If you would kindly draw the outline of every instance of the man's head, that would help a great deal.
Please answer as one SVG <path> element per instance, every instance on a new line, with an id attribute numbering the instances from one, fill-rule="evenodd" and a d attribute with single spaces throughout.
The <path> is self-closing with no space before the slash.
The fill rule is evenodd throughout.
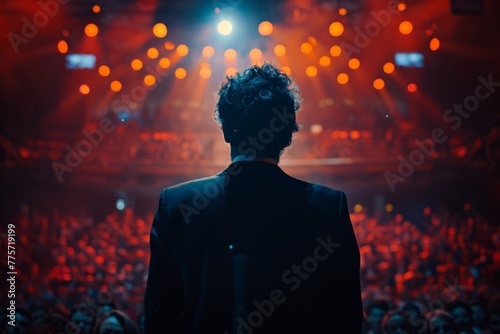
<path id="1" fill-rule="evenodd" d="M 278 161 L 284 149 L 291 144 L 293 133 L 298 131 L 298 126 L 296 120 L 296 112 L 300 107 L 297 88 L 292 86 L 292 79 L 271 64 L 267 63 L 261 66 L 254 66 L 225 79 L 218 93 L 218 98 L 215 110 L 215 118 L 221 125 L 225 141 L 231 145 L 231 156 L 245 155 L 251 159 L 260 158 L 272 158 Z"/>

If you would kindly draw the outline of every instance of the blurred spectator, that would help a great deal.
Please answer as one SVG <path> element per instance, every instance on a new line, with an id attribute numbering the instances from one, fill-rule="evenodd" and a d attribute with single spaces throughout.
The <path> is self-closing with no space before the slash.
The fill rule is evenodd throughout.
<path id="1" fill-rule="evenodd" d="M 445 311 L 441 310 L 435 310 L 428 313 L 426 316 L 428 323 L 428 329 L 427 334 L 462 334 L 458 330 L 450 314 Z"/>
<path id="2" fill-rule="evenodd" d="M 94 334 L 139 334 L 138 330 L 136 326 L 128 316 L 124 313 L 118 310 L 114 310 L 109 313 L 102 315 L 98 320 L 94 328 Z"/>

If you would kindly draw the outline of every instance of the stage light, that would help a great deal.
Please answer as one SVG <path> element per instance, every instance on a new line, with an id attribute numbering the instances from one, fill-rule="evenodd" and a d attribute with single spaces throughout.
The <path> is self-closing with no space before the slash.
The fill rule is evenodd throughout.
<path id="1" fill-rule="evenodd" d="M 185 69 L 183 68 L 178 68 L 175 70 L 175 74 L 176 78 L 180 79 L 184 79 L 186 77 L 187 73 Z"/>
<path id="2" fill-rule="evenodd" d="M 347 10 L 344 8 L 339 8 L 338 13 L 339 11 L 339 15 L 344 16 L 347 14 Z"/>
<path id="3" fill-rule="evenodd" d="M 82 84 L 79 88 L 79 90 L 81 94 L 85 95 L 89 94 L 90 90 L 90 87 L 88 85 L 84 84 Z"/>
<path id="4" fill-rule="evenodd" d="M 256 48 L 254 48 L 249 52 L 249 56 L 252 61 L 256 62 L 262 58 L 262 53 L 260 49 Z"/>
<path id="5" fill-rule="evenodd" d="M 308 66 L 306 69 L 306 75 L 311 78 L 316 76 L 318 71 L 316 70 L 318 69 L 314 66 Z"/>
<path id="6" fill-rule="evenodd" d="M 360 204 L 355 204 L 354 207 L 354 211 L 357 213 L 359 213 L 363 211 L 363 206 Z"/>
<path id="7" fill-rule="evenodd" d="M 142 69 L 143 65 L 142 61 L 138 59 L 133 59 L 131 63 L 132 70 L 133 69 L 137 71 Z"/>
<path id="8" fill-rule="evenodd" d="M 411 93 L 413 93 L 417 91 L 418 90 L 418 86 L 416 84 L 412 83 L 411 83 L 407 86 L 407 90 Z"/>
<path id="9" fill-rule="evenodd" d="M 223 20 L 221 21 L 220 21 L 217 27 L 217 29 L 220 34 L 225 36 L 230 34 L 232 31 L 233 27 L 231 22 L 227 20 Z"/>
<path id="10" fill-rule="evenodd" d="M 99 13 L 101 9 L 99 5 L 95 5 L 92 7 L 92 11 L 95 13 Z"/>
<path id="11" fill-rule="evenodd" d="M 319 60 L 319 64 L 324 67 L 326 67 L 330 65 L 331 64 L 331 60 L 330 57 L 326 56 L 321 56 Z"/>
<path id="12" fill-rule="evenodd" d="M 345 73 L 340 73 L 337 77 L 337 79 L 338 83 L 342 84 L 346 84 L 348 82 L 349 78 L 347 74 Z"/>
<path id="13" fill-rule="evenodd" d="M 385 207 L 386 212 L 390 213 L 391 212 L 392 212 L 394 208 L 392 204 L 386 204 Z"/>
<path id="14" fill-rule="evenodd" d="M 224 52 L 224 56 L 226 60 L 231 61 L 235 60 L 237 57 L 237 52 L 233 49 L 228 49 Z"/>
<path id="15" fill-rule="evenodd" d="M 104 77 L 107 77 L 110 73 L 110 69 L 109 67 L 105 65 L 101 65 L 98 69 L 99 74 Z"/>
<path id="16" fill-rule="evenodd" d="M 308 42 L 305 42 L 301 44 L 301 51 L 305 54 L 309 54 L 311 53 L 313 49 L 312 45 Z"/>
<path id="17" fill-rule="evenodd" d="M 155 59 L 159 56 L 159 52 L 157 48 L 152 47 L 147 50 L 147 56 L 151 59 Z"/>
<path id="18" fill-rule="evenodd" d="M 358 69 L 360 65 L 360 61 L 356 58 L 353 58 L 349 60 L 348 64 L 349 68 L 354 69 L 352 70 Z"/>
<path id="19" fill-rule="evenodd" d="M 189 49 L 185 44 L 181 44 L 177 46 L 176 51 L 178 55 L 182 57 L 187 55 L 189 53 Z"/>
<path id="20" fill-rule="evenodd" d="M 330 25 L 329 30 L 329 32 L 332 36 L 336 37 L 342 35 L 342 34 L 344 31 L 344 27 L 342 23 L 338 22 L 334 22 Z"/>
<path id="21" fill-rule="evenodd" d="M 413 29 L 413 26 L 411 22 L 407 21 L 404 21 L 400 23 L 399 28 L 400 33 L 404 35 L 407 35 L 411 33 Z"/>
<path id="22" fill-rule="evenodd" d="M 274 47 L 274 52 L 276 56 L 281 57 L 285 55 L 286 53 L 286 47 L 284 45 L 280 44 L 279 44 Z"/>
<path id="23" fill-rule="evenodd" d="M 273 26 L 271 22 L 267 21 L 264 21 L 259 24 L 258 29 L 259 33 L 264 36 L 267 36 L 271 34 L 273 30 Z"/>
<path id="24" fill-rule="evenodd" d="M 331 56 L 336 57 L 340 56 L 340 55 L 342 51 L 341 47 L 337 45 L 335 45 L 330 48 L 330 52 Z"/>
<path id="25" fill-rule="evenodd" d="M 125 208 L 125 201 L 122 199 L 118 199 L 116 203 L 116 209 L 120 211 L 124 210 Z"/>
<path id="26" fill-rule="evenodd" d="M 401 12 L 405 11 L 406 9 L 407 8 L 405 3 L 400 3 L 397 5 L 397 9 Z"/>
<path id="27" fill-rule="evenodd" d="M 430 48 L 433 52 L 434 51 L 438 50 L 440 46 L 440 42 L 438 38 L 433 38 L 430 42 Z"/>
<path id="28" fill-rule="evenodd" d="M 356 140 L 360 138 L 360 132 L 356 130 L 352 130 L 354 131 L 351 131 L 349 135 L 351 139 Z"/>
<path id="29" fill-rule="evenodd" d="M 58 51 L 63 54 L 67 53 L 68 51 L 68 45 L 66 41 L 62 40 L 58 42 Z"/>
<path id="30" fill-rule="evenodd" d="M 211 46 L 205 46 L 202 51 L 202 53 L 203 57 L 208 58 L 209 58 L 213 57 L 214 53 L 214 48 Z"/>
<path id="31" fill-rule="evenodd" d="M 380 90 L 384 88 L 385 84 L 384 80 L 379 78 L 378 78 L 373 81 L 373 87 L 378 90 Z"/>
<path id="32" fill-rule="evenodd" d="M 284 66 L 281 68 L 281 72 L 282 70 L 286 75 L 290 76 L 291 74 L 291 68 L 288 66 Z"/>
<path id="33" fill-rule="evenodd" d="M 311 124 L 310 130 L 312 135 L 317 135 L 323 132 L 323 126 L 320 124 L 313 124 L 312 126 Z"/>
<path id="34" fill-rule="evenodd" d="M 85 34 L 89 37 L 95 37 L 98 33 L 98 29 L 97 25 L 93 24 L 94 23 L 90 23 L 86 25 L 84 30 Z"/>
<path id="35" fill-rule="evenodd" d="M 229 77 L 234 76 L 236 75 L 237 71 L 238 70 L 234 67 L 230 67 L 226 69 L 225 74 L 225 75 Z"/>
<path id="36" fill-rule="evenodd" d="M 395 67 L 393 63 L 389 62 L 385 63 L 383 67 L 383 71 L 387 74 L 390 74 L 394 72 Z"/>
<path id="37" fill-rule="evenodd" d="M 210 68 L 208 67 L 202 67 L 199 73 L 201 78 L 206 79 L 210 78 L 212 74 L 212 72 Z"/>
<path id="38" fill-rule="evenodd" d="M 156 82 L 156 78 L 153 75 L 149 74 L 144 77 L 144 81 L 145 85 L 149 86 L 153 86 Z"/>
<path id="39" fill-rule="evenodd" d="M 170 41 L 168 41 L 164 43 L 164 46 L 166 50 L 173 50 L 175 48 L 175 44 Z"/>
<path id="40" fill-rule="evenodd" d="M 165 24 L 161 23 L 158 23 L 154 25 L 153 29 L 153 33 L 156 37 L 161 38 L 165 37 L 167 34 L 167 28 Z"/>
<path id="41" fill-rule="evenodd" d="M 169 59 L 165 57 L 164 57 L 159 60 L 159 65 L 162 69 L 166 69 L 166 68 L 170 67 L 171 63 Z"/>
<path id="42" fill-rule="evenodd" d="M 121 90 L 122 89 L 122 85 L 120 81 L 116 80 L 115 80 L 111 82 L 110 85 L 111 90 L 117 92 Z"/>

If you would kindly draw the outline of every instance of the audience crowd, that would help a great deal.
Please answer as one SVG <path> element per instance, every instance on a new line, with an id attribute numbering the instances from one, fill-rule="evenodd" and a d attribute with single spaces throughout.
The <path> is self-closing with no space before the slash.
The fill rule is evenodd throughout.
<path id="1" fill-rule="evenodd" d="M 468 334 L 485 333 L 500 334 L 500 228 L 469 211 L 456 215 L 446 212 L 433 213 L 427 207 L 421 217 L 408 219 L 399 214 L 358 212 L 351 215 L 360 248 L 362 286 L 365 315 L 364 334 L 420 333 L 445 333 Z M 103 219 L 96 220 L 90 216 L 63 216 L 56 213 L 47 215 L 26 208 L 16 219 L 16 298 L 15 327 L 10 325 L 12 320 L 6 305 L 2 305 L 1 329 L 6 333 L 69 333 L 73 334 L 144 333 L 143 300 L 149 257 L 149 235 L 153 212 L 138 218 L 130 208 L 110 213 Z M 8 291 L 1 291 L 5 297 Z"/>

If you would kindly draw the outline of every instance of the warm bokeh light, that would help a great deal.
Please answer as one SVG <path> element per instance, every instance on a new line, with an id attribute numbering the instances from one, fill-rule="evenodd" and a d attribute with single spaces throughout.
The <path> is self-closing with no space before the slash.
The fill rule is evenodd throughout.
<path id="1" fill-rule="evenodd" d="M 156 82 L 156 78 L 153 75 L 149 74 L 144 77 L 144 81 L 145 85 L 149 86 L 153 86 Z"/>
<path id="2" fill-rule="evenodd" d="M 79 88 L 79 90 L 81 94 L 85 95 L 89 94 L 90 90 L 90 87 L 88 85 L 84 84 L 82 84 Z"/>
<path id="3" fill-rule="evenodd" d="M 313 36 L 309 36 L 307 39 L 307 40 L 313 47 L 317 45 L 317 38 L 316 38 Z"/>
<path id="4" fill-rule="evenodd" d="M 356 140 L 360 138 L 360 132 L 356 130 L 354 130 L 350 132 L 349 135 L 351 139 Z"/>
<path id="5" fill-rule="evenodd" d="M 282 68 L 281 66 L 281 71 L 282 71 L 289 76 L 291 75 L 291 68 L 288 66 L 283 66 Z"/>
<path id="6" fill-rule="evenodd" d="M 340 56 L 342 51 L 341 47 L 337 45 L 335 45 L 330 48 L 330 52 L 331 56 L 336 57 Z"/>
<path id="7" fill-rule="evenodd" d="M 232 31 L 233 28 L 231 22 L 227 20 L 224 20 L 220 21 L 217 27 L 218 32 L 222 35 L 229 35 Z"/>
<path id="8" fill-rule="evenodd" d="M 316 76 L 318 71 L 316 67 L 314 66 L 308 66 L 306 69 L 306 75 L 309 77 L 314 77 Z"/>
<path id="9" fill-rule="evenodd" d="M 142 69 L 143 65 L 143 62 L 141 60 L 137 59 L 133 59 L 131 63 L 131 65 L 132 69 L 137 70 L 137 71 Z"/>
<path id="10" fill-rule="evenodd" d="M 110 68 L 109 67 L 105 65 L 101 65 L 98 69 L 99 74 L 104 77 L 105 77 L 109 76 L 110 72 Z"/>
<path id="11" fill-rule="evenodd" d="M 301 44 L 301 51 L 305 54 L 309 54 L 311 53 L 313 49 L 312 45 L 308 42 L 305 42 Z"/>
<path id="12" fill-rule="evenodd" d="M 201 78 L 206 79 L 210 78 L 212 74 L 212 72 L 210 68 L 208 67 L 202 67 L 199 72 Z"/>
<path id="13" fill-rule="evenodd" d="M 399 26 L 399 30 L 401 34 L 407 35 L 411 33 L 413 29 L 413 26 L 411 22 L 407 21 L 402 21 Z"/>
<path id="14" fill-rule="evenodd" d="M 97 36 L 98 32 L 98 28 L 97 25 L 93 24 L 94 23 L 90 23 L 86 25 L 84 30 L 86 35 L 89 37 L 93 37 Z"/>
<path id="15" fill-rule="evenodd" d="M 342 23 L 338 22 L 333 22 L 329 27 L 329 33 L 333 36 L 341 36 L 344 31 L 344 27 Z"/>
<path id="16" fill-rule="evenodd" d="M 276 56 L 281 57 L 285 55 L 286 53 L 286 48 L 283 44 L 279 44 L 274 47 L 274 52 Z"/>
<path id="17" fill-rule="evenodd" d="M 233 49 L 228 49 L 224 52 L 224 56 L 226 60 L 230 61 L 234 61 L 237 57 L 237 52 Z"/>
<path id="18" fill-rule="evenodd" d="M 249 56 L 251 60 L 255 62 L 261 59 L 262 57 L 262 53 L 260 49 L 256 48 L 254 48 L 249 52 Z"/>
<path id="19" fill-rule="evenodd" d="M 151 59 L 155 59 L 159 56 L 159 52 L 157 48 L 152 47 L 147 50 L 147 56 Z"/>
<path id="20" fill-rule="evenodd" d="M 395 68 L 394 64 L 392 62 L 389 62 L 385 63 L 383 67 L 383 71 L 387 74 L 390 74 L 394 72 Z"/>
<path id="21" fill-rule="evenodd" d="M 435 51 L 439 49 L 440 45 L 440 40 L 437 38 L 432 38 L 432 40 L 430 42 L 430 49 L 433 51 Z"/>
<path id="22" fill-rule="evenodd" d="M 348 82 L 349 78 L 347 74 L 345 73 L 342 73 L 338 74 L 337 78 L 337 82 L 341 84 L 346 84 Z"/>
<path id="23" fill-rule="evenodd" d="M 165 24 L 161 23 L 158 23 L 154 25 L 153 29 L 153 33 L 156 37 L 161 38 L 165 37 L 167 34 L 167 28 Z"/>
<path id="24" fill-rule="evenodd" d="M 115 80 L 110 83 L 110 89 L 115 92 L 119 92 L 122 88 L 122 85 L 120 81 L 116 80 Z"/>
<path id="25" fill-rule="evenodd" d="M 339 8 L 338 13 L 340 14 L 338 15 L 345 16 L 347 14 L 347 10 L 344 8 Z"/>
<path id="26" fill-rule="evenodd" d="M 359 213 L 363 211 L 363 206 L 360 204 L 355 204 L 354 207 L 354 211 L 357 213 Z"/>
<path id="27" fill-rule="evenodd" d="M 349 68 L 350 68 L 354 70 L 359 68 L 360 66 L 360 62 L 357 58 L 353 58 L 349 60 L 348 64 Z"/>
<path id="28" fill-rule="evenodd" d="M 168 41 L 164 43 L 164 46 L 166 50 L 173 50 L 175 48 L 175 44 L 170 41 Z"/>
<path id="29" fill-rule="evenodd" d="M 234 76 L 236 75 L 237 71 L 238 70 L 234 67 L 230 67 L 226 69 L 225 74 L 225 75 L 229 77 Z"/>
<path id="30" fill-rule="evenodd" d="M 166 69 L 166 68 L 170 67 L 171 63 L 171 62 L 168 58 L 164 57 L 160 59 L 158 65 L 159 63 L 159 65 L 162 69 Z"/>
<path id="31" fill-rule="evenodd" d="M 430 215 L 431 213 L 431 208 L 429 207 L 425 207 L 424 210 L 424 214 L 426 215 Z"/>
<path id="32" fill-rule="evenodd" d="M 330 65 L 331 61 L 330 57 L 326 56 L 321 56 L 319 60 L 319 64 L 324 67 L 326 67 Z"/>
<path id="33" fill-rule="evenodd" d="M 213 56 L 215 51 L 213 47 L 208 45 L 202 49 L 202 53 L 203 57 L 208 58 L 214 57 Z"/>
<path id="34" fill-rule="evenodd" d="M 411 83 L 407 86 L 407 90 L 411 93 L 413 93 L 417 91 L 418 90 L 418 86 L 416 84 L 412 83 Z"/>
<path id="35" fill-rule="evenodd" d="M 322 125 L 320 124 L 313 124 L 312 126 L 311 124 L 310 130 L 312 135 L 318 135 L 322 133 L 324 129 Z"/>
<path id="36" fill-rule="evenodd" d="M 177 68 L 175 71 L 175 77 L 179 79 L 184 79 L 186 77 L 187 73 L 187 71 L 183 68 Z"/>
<path id="37" fill-rule="evenodd" d="M 273 30 L 273 26 L 271 22 L 267 21 L 264 21 L 259 24 L 258 29 L 259 33 L 264 36 L 267 36 L 271 34 Z"/>
<path id="38" fill-rule="evenodd" d="M 176 51 L 177 54 L 182 57 L 186 56 L 189 52 L 189 48 L 184 44 L 181 44 L 177 46 Z"/>
<path id="39" fill-rule="evenodd" d="M 392 204 L 388 203 L 390 204 L 386 204 L 385 207 L 386 212 L 390 212 L 389 213 L 393 211 L 394 208 Z"/>
<path id="40" fill-rule="evenodd" d="M 406 8 L 407 8 L 405 3 L 400 3 L 397 5 L 397 9 L 402 12 L 406 10 Z"/>
<path id="41" fill-rule="evenodd" d="M 95 13 L 99 13 L 101 10 L 100 6 L 99 5 L 95 5 L 92 7 L 92 11 Z"/>
<path id="42" fill-rule="evenodd" d="M 378 90 L 380 90 L 384 88 L 385 84 L 384 80 L 380 78 L 378 78 L 373 81 L 373 87 Z"/>
<path id="43" fill-rule="evenodd" d="M 57 48 L 58 46 L 58 51 L 63 54 L 67 53 L 68 51 L 68 45 L 66 41 L 62 40 L 61 39 L 58 43 Z"/>

